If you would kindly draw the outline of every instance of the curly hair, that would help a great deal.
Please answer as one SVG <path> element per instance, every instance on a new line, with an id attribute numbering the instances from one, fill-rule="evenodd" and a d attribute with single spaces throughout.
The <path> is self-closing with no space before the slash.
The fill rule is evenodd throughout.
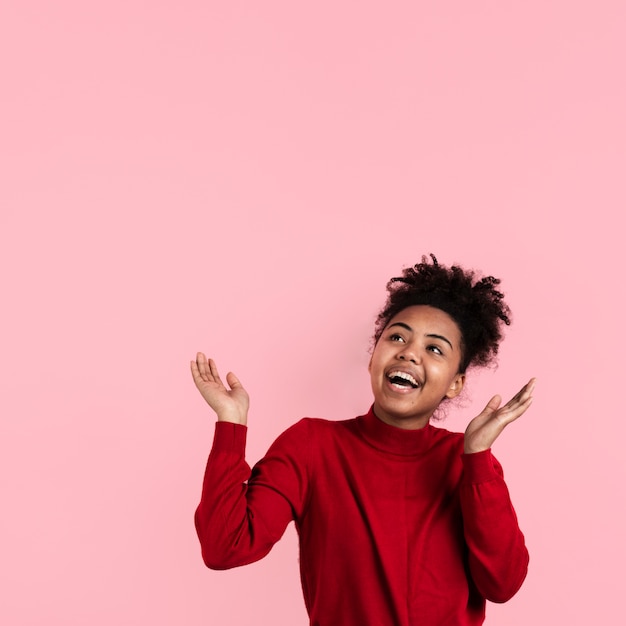
<path id="1" fill-rule="evenodd" d="M 388 295 L 387 302 L 376 318 L 374 340 L 376 344 L 389 321 L 405 308 L 416 305 L 428 305 L 444 311 L 455 321 L 461 331 L 462 341 L 462 355 L 459 370 L 463 374 L 469 366 L 483 367 L 494 363 L 502 336 L 502 324 L 510 325 L 510 309 L 503 300 L 503 294 L 495 288 L 501 281 L 491 276 L 478 278 L 475 272 L 455 265 L 448 267 L 439 264 L 435 256 L 431 253 L 432 264 L 425 255 L 421 262 L 402 271 L 402 276 L 391 278 L 387 285 Z"/>

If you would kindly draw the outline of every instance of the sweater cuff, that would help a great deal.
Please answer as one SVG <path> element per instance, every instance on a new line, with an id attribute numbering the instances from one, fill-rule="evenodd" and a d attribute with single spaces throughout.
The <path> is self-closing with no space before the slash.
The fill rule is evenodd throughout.
<path id="1" fill-rule="evenodd" d="M 245 449 L 247 430 L 246 426 L 229 422 L 224 422 L 218 421 L 215 425 L 215 430 L 212 450 L 215 452 L 228 452 L 243 453 Z"/>
<path id="2" fill-rule="evenodd" d="M 464 469 L 465 479 L 469 482 L 475 484 L 492 480 L 499 477 L 495 470 L 493 457 L 490 449 L 476 453 L 464 454 L 461 456 Z"/>

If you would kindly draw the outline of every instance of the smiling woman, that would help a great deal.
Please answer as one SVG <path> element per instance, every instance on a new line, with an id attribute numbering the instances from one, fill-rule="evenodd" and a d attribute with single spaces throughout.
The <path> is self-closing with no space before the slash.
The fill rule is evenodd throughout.
<path id="1" fill-rule="evenodd" d="M 389 297 L 377 320 L 369 369 L 374 400 L 368 413 L 342 422 L 305 418 L 283 433 L 251 471 L 244 458 L 249 397 L 235 374 L 227 373 L 225 386 L 213 361 L 200 352 L 190 366 L 197 388 L 215 412 L 218 420 L 195 521 L 206 565 L 217 570 L 248 564 L 265 556 L 282 535 L 288 523 L 294 519 L 299 534 L 301 581 L 311 626 L 372 626 L 384 624 L 403 626 L 478 625 L 484 622 L 486 600 L 504 602 L 515 594 L 527 574 L 528 554 L 500 467 L 489 449 L 505 426 L 522 415 L 531 404 L 534 379 L 504 406 L 495 395 L 462 435 L 429 424 L 440 403 L 461 393 L 469 367 L 487 364 L 496 357 L 502 324 L 509 324 L 509 313 L 493 276 L 477 280 L 473 272 L 441 266 L 432 255 L 388 283 Z"/>

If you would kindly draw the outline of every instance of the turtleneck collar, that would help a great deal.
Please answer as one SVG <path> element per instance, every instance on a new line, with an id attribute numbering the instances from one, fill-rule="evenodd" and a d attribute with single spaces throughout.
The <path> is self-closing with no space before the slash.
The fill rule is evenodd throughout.
<path id="1" fill-rule="evenodd" d="M 430 447 L 435 429 L 430 423 L 420 429 L 408 430 L 389 425 L 382 421 L 373 413 L 373 405 L 366 414 L 357 418 L 358 427 L 365 440 L 374 447 L 386 452 L 403 456 L 412 456 L 421 454 Z"/>

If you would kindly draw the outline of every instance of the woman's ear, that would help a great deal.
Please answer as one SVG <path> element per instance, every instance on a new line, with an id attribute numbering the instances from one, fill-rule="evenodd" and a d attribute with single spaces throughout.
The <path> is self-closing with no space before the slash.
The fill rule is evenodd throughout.
<path id="1" fill-rule="evenodd" d="M 460 373 L 455 376 L 447 392 L 445 397 L 451 399 L 459 395 L 463 388 L 465 380 L 465 373 Z"/>

